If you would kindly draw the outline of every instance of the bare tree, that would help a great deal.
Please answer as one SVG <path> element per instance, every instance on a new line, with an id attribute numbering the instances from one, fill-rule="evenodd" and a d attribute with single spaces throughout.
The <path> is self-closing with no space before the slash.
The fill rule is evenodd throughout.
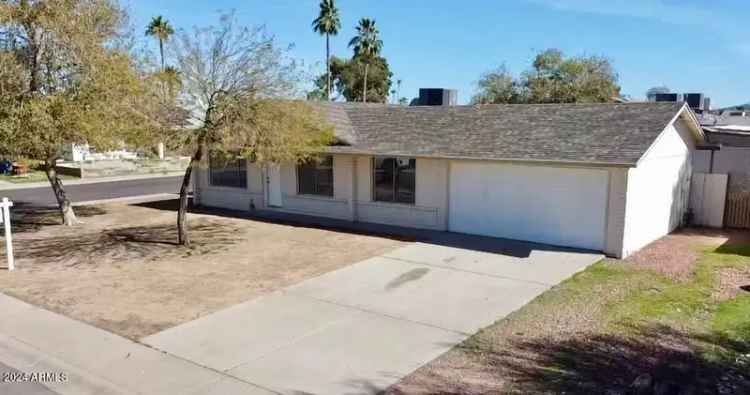
<path id="1" fill-rule="evenodd" d="M 197 28 L 191 33 L 180 31 L 172 45 L 172 52 L 182 78 L 181 104 L 190 112 L 192 126 L 184 132 L 184 143 L 194 151 L 181 185 L 177 220 L 179 244 L 190 245 L 186 221 L 189 187 L 194 167 L 201 162 L 204 147 L 226 155 L 241 156 L 259 164 L 312 158 L 331 139 L 332 133 L 323 123 L 318 113 L 303 103 L 284 100 L 294 96 L 300 76 L 295 63 L 287 58 L 285 51 L 278 48 L 273 37 L 262 27 L 249 28 L 236 26 L 232 15 L 224 15 L 217 27 Z"/>

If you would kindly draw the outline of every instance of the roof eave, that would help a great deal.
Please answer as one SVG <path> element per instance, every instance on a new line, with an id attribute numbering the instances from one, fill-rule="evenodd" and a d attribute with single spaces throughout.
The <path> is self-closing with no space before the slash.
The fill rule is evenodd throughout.
<path id="1" fill-rule="evenodd" d="M 677 116 L 670 124 L 675 121 L 677 117 L 681 117 L 687 121 L 688 127 L 694 135 L 699 143 L 701 142 L 705 142 L 706 138 L 705 134 L 698 118 L 694 111 L 689 107 L 687 103 L 684 103 L 683 106 Z"/>
<path id="2" fill-rule="evenodd" d="M 354 148 L 343 151 L 341 150 L 325 150 L 325 153 L 345 155 L 387 156 L 432 159 L 457 160 L 480 161 L 487 161 L 509 163 L 518 163 L 536 165 L 559 165 L 581 167 L 597 167 L 620 168 L 631 168 L 637 165 L 635 162 L 617 162 L 595 161 L 565 160 L 536 159 L 520 158 L 508 158 L 476 157 L 455 155 L 433 154 L 419 154 L 403 153 L 383 152 L 364 150 Z"/>

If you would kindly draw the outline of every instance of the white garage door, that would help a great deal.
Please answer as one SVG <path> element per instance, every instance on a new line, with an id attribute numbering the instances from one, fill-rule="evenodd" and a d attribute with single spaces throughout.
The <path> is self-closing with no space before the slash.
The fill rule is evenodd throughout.
<path id="1" fill-rule="evenodd" d="M 457 232 L 538 242 L 548 244 L 598 250 L 604 250 L 605 227 L 608 174 L 605 170 L 510 165 L 506 164 L 455 161 L 451 163 L 450 185 L 450 230 Z"/>

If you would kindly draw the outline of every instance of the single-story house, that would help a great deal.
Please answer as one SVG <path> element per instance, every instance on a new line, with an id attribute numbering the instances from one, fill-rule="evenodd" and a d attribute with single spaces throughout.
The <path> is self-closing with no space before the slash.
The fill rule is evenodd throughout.
<path id="1" fill-rule="evenodd" d="M 564 104 L 530 105 L 421 106 L 410 107 L 375 104 L 342 103 L 321 105 L 335 129 L 339 143 L 328 148 L 318 163 L 286 163 L 262 168 L 243 160 L 229 161 L 209 160 L 195 174 L 195 200 L 200 205 L 242 210 L 266 210 L 522 240 L 600 251 L 614 257 L 624 257 L 682 225 L 688 205 L 692 158 L 696 145 L 703 143 L 704 134 L 693 112 L 682 103 Z"/>

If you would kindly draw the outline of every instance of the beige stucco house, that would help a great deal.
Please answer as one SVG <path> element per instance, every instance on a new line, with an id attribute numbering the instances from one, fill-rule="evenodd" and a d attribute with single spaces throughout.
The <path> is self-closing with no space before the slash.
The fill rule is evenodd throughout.
<path id="1" fill-rule="evenodd" d="M 200 205 L 245 211 L 264 210 L 531 241 L 553 245 L 601 251 L 613 257 L 624 257 L 680 226 L 687 208 L 693 151 L 705 137 L 690 108 L 680 103 L 635 103 L 631 104 L 579 104 L 406 107 L 375 104 L 332 104 L 323 106 L 329 120 L 335 127 L 340 144 L 330 147 L 318 163 L 306 164 L 285 163 L 261 168 L 243 160 L 213 164 L 209 158 L 195 175 L 195 202 Z"/>

